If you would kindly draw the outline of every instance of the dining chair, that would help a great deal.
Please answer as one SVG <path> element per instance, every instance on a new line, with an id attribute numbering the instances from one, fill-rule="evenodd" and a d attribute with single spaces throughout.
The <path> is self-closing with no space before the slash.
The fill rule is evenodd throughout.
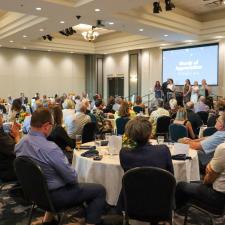
<path id="1" fill-rule="evenodd" d="M 176 124 L 170 124 L 169 127 L 169 134 L 171 141 L 177 142 L 178 140 L 179 139 L 184 137 L 188 137 L 188 134 L 187 129 L 184 125 Z"/>
<path id="2" fill-rule="evenodd" d="M 156 224 L 161 221 L 167 221 L 172 225 L 172 214 L 174 199 L 175 189 L 176 185 L 176 181 L 173 175 L 169 172 L 160 168 L 152 167 L 139 167 L 127 171 L 124 175 L 122 179 L 122 187 L 124 202 L 125 211 L 125 215 L 124 219 L 128 225 L 129 219 L 140 220 L 138 221 L 149 222 L 152 224 Z"/>
<path id="3" fill-rule="evenodd" d="M 28 225 L 32 224 L 31 223 L 33 212 L 36 206 L 42 210 L 54 213 L 57 217 L 58 222 L 59 225 L 63 224 L 64 217 L 67 212 L 72 209 L 56 209 L 53 204 L 51 199 L 46 180 L 41 168 L 40 167 L 37 163 L 28 157 L 26 156 L 19 156 L 21 157 L 17 157 L 14 161 L 14 166 L 17 177 L 20 184 L 24 193 L 25 200 L 32 204 L 31 209 L 29 215 L 28 221 Z M 80 209 L 80 206 L 76 206 L 79 207 Z"/>

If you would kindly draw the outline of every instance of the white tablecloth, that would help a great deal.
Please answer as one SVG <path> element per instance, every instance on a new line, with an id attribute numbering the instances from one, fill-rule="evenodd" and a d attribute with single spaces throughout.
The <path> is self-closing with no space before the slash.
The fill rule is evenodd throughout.
<path id="1" fill-rule="evenodd" d="M 104 155 L 102 161 L 96 161 L 91 158 L 87 158 L 79 156 L 85 151 L 74 151 L 74 154 L 72 166 L 75 168 L 78 174 L 78 181 L 86 183 L 95 183 L 102 184 L 106 189 L 106 194 L 107 192 L 106 199 L 107 203 L 111 205 L 116 205 L 119 195 L 121 189 L 121 185 L 122 177 L 124 173 L 122 168 L 121 168 L 118 155 L 111 156 L 107 155 Z M 174 174 L 177 182 L 180 181 L 188 181 L 186 182 L 200 180 L 198 158 L 197 151 L 189 149 L 189 154 L 192 158 L 192 160 L 180 161 L 173 161 L 174 170 Z M 90 145 L 90 143 L 87 144 Z"/>

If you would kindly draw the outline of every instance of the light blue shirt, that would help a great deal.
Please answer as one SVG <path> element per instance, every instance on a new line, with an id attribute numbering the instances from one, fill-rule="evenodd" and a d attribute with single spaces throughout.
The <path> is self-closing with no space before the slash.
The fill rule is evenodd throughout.
<path id="1" fill-rule="evenodd" d="M 204 140 L 200 142 L 204 152 L 207 154 L 215 151 L 216 147 L 220 144 L 225 142 L 225 131 L 218 131 L 216 132 L 212 135 L 208 137 Z"/>
<path id="2" fill-rule="evenodd" d="M 45 136 L 41 132 L 33 131 L 32 130 L 16 145 L 15 150 L 16 156 L 27 156 L 31 158 L 37 162 L 42 169 L 47 181 L 48 186 L 49 190 L 54 190 L 64 186 L 67 184 L 73 184 L 77 183 L 77 176 L 76 172 L 70 165 L 67 159 L 60 148 L 53 142 L 47 140 Z"/>

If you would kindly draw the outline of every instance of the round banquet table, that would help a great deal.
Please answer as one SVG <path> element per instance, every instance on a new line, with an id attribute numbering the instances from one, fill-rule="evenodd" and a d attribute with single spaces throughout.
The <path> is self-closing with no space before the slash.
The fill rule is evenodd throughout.
<path id="1" fill-rule="evenodd" d="M 112 205 L 116 205 L 119 195 L 121 188 L 122 181 L 122 177 L 124 173 L 122 167 L 120 166 L 119 155 L 112 155 L 114 156 L 107 155 L 103 155 L 102 161 L 96 161 L 91 158 L 82 157 L 81 154 L 87 150 L 81 150 L 79 151 L 75 150 L 74 152 L 72 165 L 78 173 L 78 181 L 84 183 L 96 183 L 101 184 L 105 187 L 106 191 L 106 200 L 108 204 Z M 177 182 L 182 181 L 187 181 L 187 182 L 200 180 L 199 167 L 197 151 L 189 149 L 189 154 L 192 158 L 192 160 L 188 160 L 182 161 L 173 160 L 174 171 L 174 175 Z M 108 147 L 96 147 L 100 154 L 105 153 Z M 84 145 L 94 145 L 94 141 L 89 143 L 85 143 Z"/>

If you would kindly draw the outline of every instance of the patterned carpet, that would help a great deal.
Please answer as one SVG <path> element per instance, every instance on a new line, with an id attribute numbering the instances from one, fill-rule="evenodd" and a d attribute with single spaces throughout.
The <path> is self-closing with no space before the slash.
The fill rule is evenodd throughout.
<path id="1" fill-rule="evenodd" d="M 30 206 L 25 205 L 23 201 L 17 196 L 11 196 L 8 191 L 3 190 L 0 194 L 0 225 L 23 225 L 27 224 L 28 214 Z M 192 210 L 188 219 L 188 225 L 210 225 L 210 220 L 204 215 L 200 213 L 195 210 Z M 122 217 L 113 215 L 109 212 L 103 217 L 104 221 L 104 225 L 122 225 Z M 40 210 L 35 210 L 32 224 L 35 225 L 41 224 L 42 218 L 44 212 Z M 80 225 L 80 223 L 72 216 L 74 215 L 70 215 L 66 219 L 64 224 L 72 225 Z M 174 225 L 182 225 L 184 217 L 177 214 L 174 214 Z M 217 219 L 216 222 L 217 225 L 224 225 L 222 219 Z M 134 225 L 139 224 L 138 222 Z"/>

